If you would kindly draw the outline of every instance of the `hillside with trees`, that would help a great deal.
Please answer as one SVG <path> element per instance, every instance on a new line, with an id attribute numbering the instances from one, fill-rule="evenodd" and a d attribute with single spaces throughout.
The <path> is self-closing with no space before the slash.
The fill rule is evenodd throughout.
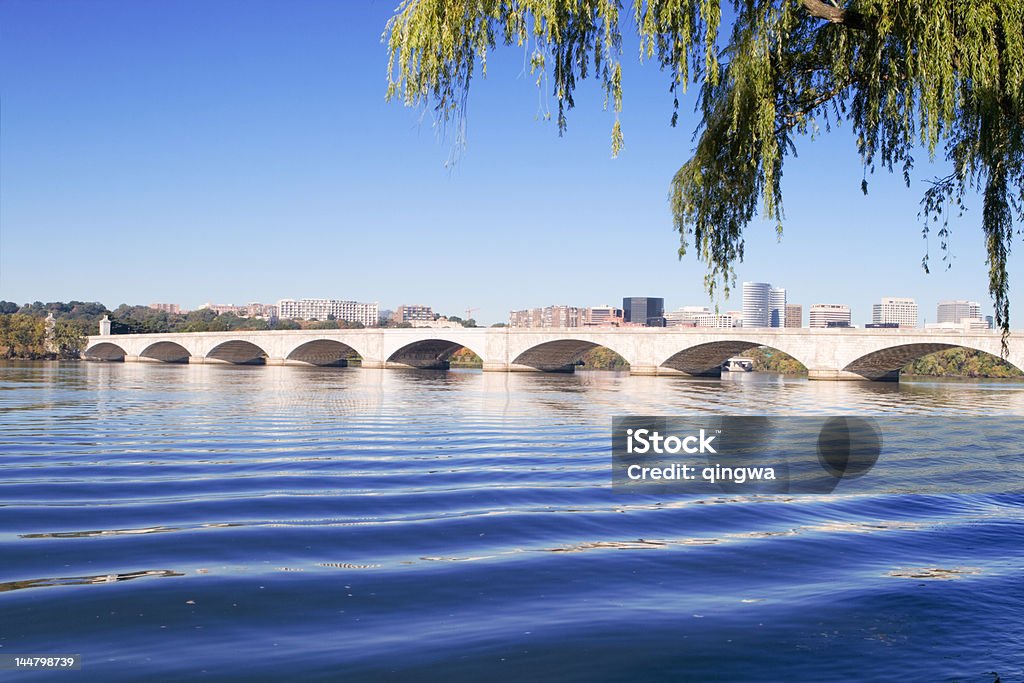
<path id="1" fill-rule="evenodd" d="M 901 372 L 910 375 L 945 377 L 984 378 L 1012 378 L 1024 376 L 1020 370 L 999 358 L 989 354 L 973 350 L 957 348 L 930 354 L 907 365 Z"/>
<path id="2" fill-rule="evenodd" d="M 902 375 L 944 377 L 985 378 L 1010 378 L 1024 376 L 1022 372 L 1002 359 L 986 353 L 969 349 L 957 348 L 931 354 L 911 362 L 900 370 Z M 754 360 L 754 371 L 797 375 L 806 374 L 807 370 L 800 362 L 783 352 L 765 347 L 748 350 L 744 355 Z"/>

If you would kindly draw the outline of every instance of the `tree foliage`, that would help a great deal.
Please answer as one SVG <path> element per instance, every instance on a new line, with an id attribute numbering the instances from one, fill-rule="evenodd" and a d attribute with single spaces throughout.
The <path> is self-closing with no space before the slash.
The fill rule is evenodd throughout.
<path id="1" fill-rule="evenodd" d="M 691 246 L 707 268 L 708 291 L 735 285 L 734 267 L 744 256 L 743 231 L 757 214 L 783 228 L 782 181 L 784 160 L 796 151 L 795 141 L 844 120 L 851 126 L 866 176 L 878 169 L 901 173 L 909 186 L 917 149 L 948 164 L 949 175 L 932 180 L 921 202 L 924 237 L 935 232 L 945 257 L 950 214 L 963 210 L 967 198 L 978 192 L 982 202 L 981 225 L 986 239 L 989 285 L 999 326 L 1009 330 L 1008 259 L 1016 221 L 1024 220 L 1024 2 L 1000 0 L 735 0 L 633 0 L 630 12 L 617 0 L 405 0 L 386 27 L 385 38 L 390 56 L 387 97 L 409 105 L 432 107 L 440 124 L 463 124 L 470 81 L 478 71 L 485 76 L 488 56 L 499 42 L 525 50 L 539 87 L 550 87 L 556 101 L 559 132 L 564 132 L 578 81 L 594 75 L 606 92 L 606 102 L 616 113 L 612 131 L 612 154 L 622 149 L 623 135 L 617 113 L 622 109 L 622 25 L 629 22 L 638 35 L 641 59 L 655 62 L 668 74 L 675 126 L 680 96 L 691 83 L 701 87 L 697 106 L 701 116 L 694 151 L 672 178 L 669 197 L 681 258 Z M 723 4 L 731 13 L 731 22 L 722 23 Z"/>
<path id="2" fill-rule="evenodd" d="M 84 324 L 78 321 L 69 319 L 58 320 L 54 323 L 52 334 L 48 334 L 46 318 L 21 312 L 11 314 L 0 314 L 0 358 L 9 359 L 13 358 L 34 360 L 38 359 L 77 358 L 85 346 L 86 338 Z"/>
<path id="3" fill-rule="evenodd" d="M 46 326 L 45 319 L 25 314 L 16 313 L 0 315 L 0 356 L 7 358 L 40 359 L 48 356 L 46 340 Z"/>
<path id="4" fill-rule="evenodd" d="M 902 371 L 905 374 L 949 377 L 990 378 L 1012 378 L 1021 377 L 1023 373 L 1017 368 L 1003 360 L 992 355 L 970 349 L 956 348 L 927 355 L 908 364 Z"/>
<path id="5" fill-rule="evenodd" d="M 477 368 L 482 367 L 483 363 L 481 358 L 476 353 L 469 349 L 465 348 L 460 348 L 451 355 L 449 362 L 452 367 Z"/>
<path id="6" fill-rule="evenodd" d="M 629 369 L 629 363 L 619 354 L 605 347 L 595 347 L 584 353 L 581 358 L 582 364 L 582 369 L 589 370 L 624 370 Z"/>
<path id="7" fill-rule="evenodd" d="M 69 359 L 78 358 L 86 346 L 87 340 L 85 325 L 77 320 L 63 319 L 55 322 L 50 343 L 50 349 L 58 358 Z"/>
<path id="8" fill-rule="evenodd" d="M 786 353 L 767 347 L 756 347 L 742 353 L 742 356 L 751 358 L 753 362 L 753 371 L 785 374 L 790 375 L 801 375 L 807 373 L 807 369 L 802 363 Z"/>

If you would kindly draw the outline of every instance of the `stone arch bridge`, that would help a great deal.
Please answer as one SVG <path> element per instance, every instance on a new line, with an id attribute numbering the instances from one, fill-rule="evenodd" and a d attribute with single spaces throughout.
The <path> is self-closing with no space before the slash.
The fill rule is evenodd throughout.
<path id="1" fill-rule="evenodd" d="M 761 345 L 785 352 L 802 363 L 814 380 L 896 380 L 902 366 L 921 356 L 951 348 L 967 348 L 1001 356 L 1001 332 L 904 329 L 614 328 L 521 329 L 515 328 L 372 328 L 368 329 L 207 332 L 166 334 L 103 335 L 89 337 L 83 356 L 86 360 L 194 363 L 344 365 L 358 358 L 363 368 L 447 368 L 450 356 L 464 346 L 482 358 L 484 371 L 571 371 L 580 357 L 591 348 L 604 347 L 621 355 L 630 365 L 631 374 L 713 376 L 719 374 L 722 361 Z M 1024 336 L 1013 335 L 1009 339 L 1008 363 L 1024 369 Z"/>

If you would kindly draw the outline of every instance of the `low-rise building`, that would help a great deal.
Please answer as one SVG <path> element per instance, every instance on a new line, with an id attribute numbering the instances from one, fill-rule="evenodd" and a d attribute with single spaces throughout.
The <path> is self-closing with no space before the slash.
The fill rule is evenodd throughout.
<path id="1" fill-rule="evenodd" d="M 230 304 L 217 304 L 210 302 L 208 302 L 201 305 L 198 310 L 208 309 L 213 311 L 220 315 L 230 313 L 244 318 L 247 313 L 247 306 Z"/>
<path id="2" fill-rule="evenodd" d="M 711 314 L 711 309 L 707 306 L 684 306 L 672 311 L 666 312 L 664 315 L 667 327 L 685 326 L 687 327 L 696 326 L 696 322 L 697 316 Z"/>
<path id="3" fill-rule="evenodd" d="M 960 300 L 947 300 L 938 303 L 936 321 L 938 324 L 949 323 L 958 323 L 962 320 L 967 319 L 982 319 L 980 303 L 974 301 Z"/>
<path id="4" fill-rule="evenodd" d="M 393 322 L 397 323 L 408 322 L 412 323 L 419 322 L 430 322 L 434 321 L 434 314 L 430 306 L 418 304 L 404 304 L 398 306 L 392 315 Z"/>
<path id="5" fill-rule="evenodd" d="M 367 327 L 376 327 L 379 323 L 378 302 L 364 303 L 353 301 L 325 299 L 283 299 L 278 302 L 278 314 L 281 319 L 326 320 L 331 319 L 353 323 L 358 322 Z"/>
<path id="6" fill-rule="evenodd" d="M 844 304 L 812 304 L 809 310 L 809 328 L 816 329 L 821 329 L 836 325 L 830 325 L 830 323 L 843 323 L 848 327 L 851 323 L 851 311 L 849 306 Z"/>
<path id="7" fill-rule="evenodd" d="M 552 328 L 571 328 L 580 327 L 585 317 L 585 310 L 577 307 L 562 305 L 555 305 L 542 308 L 525 309 L 517 311 L 510 311 L 509 327 Z"/>
<path id="8" fill-rule="evenodd" d="M 623 322 L 623 309 L 605 304 L 607 305 L 589 307 L 585 309 L 583 325 L 589 327 L 600 327 L 621 326 Z"/>
<path id="9" fill-rule="evenodd" d="M 981 318 L 964 318 L 957 322 L 950 322 L 930 323 L 925 325 L 925 329 L 932 330 L 965 331 L 981 331 L 990 329 L 987 322 Z"/>
<path id="10" fill-rule="evenodd" d="M 261 319 L 265 319 L 271 321 L 276 321 L 279 317 L 277 304 L 267 304 L 256 302 L 251 302 L 245 308 L 245 317 Z"/>

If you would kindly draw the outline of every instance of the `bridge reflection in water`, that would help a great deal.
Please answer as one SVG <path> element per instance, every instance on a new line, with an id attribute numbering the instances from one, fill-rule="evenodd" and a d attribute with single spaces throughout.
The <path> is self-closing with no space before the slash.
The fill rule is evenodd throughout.
<path id="1" fill-rule="evenodd" d="M 938 351 L 962 347 L 1003 357 L 1001 333 L 997 331 L 962 331 L 906 329 L 813 329 L 589 328 L 543 329 L 492 328 L 396 329 L 251 331 L 162 334 L 100 335 L 90 337 L 82 358 L 100 361 L 145 361 L 169 363 L 207 363 L 342 366 L 357 362 L 364 368 L 446 369 L 453 354 L 465 347 L 482 359 L 484 371 L 571 372 L 584 353 L 601 346 L 626 359 L 633 375 L 660 375 L 719 376 L 725 361 L 761 345 L 784 352 L 804 365 L 811 380 L 897 380 L 900 369 L 913 360 Z M 1008 338 L 1007 362 L 1024 369 L 1024 338 L 1014 333 Z"/>

